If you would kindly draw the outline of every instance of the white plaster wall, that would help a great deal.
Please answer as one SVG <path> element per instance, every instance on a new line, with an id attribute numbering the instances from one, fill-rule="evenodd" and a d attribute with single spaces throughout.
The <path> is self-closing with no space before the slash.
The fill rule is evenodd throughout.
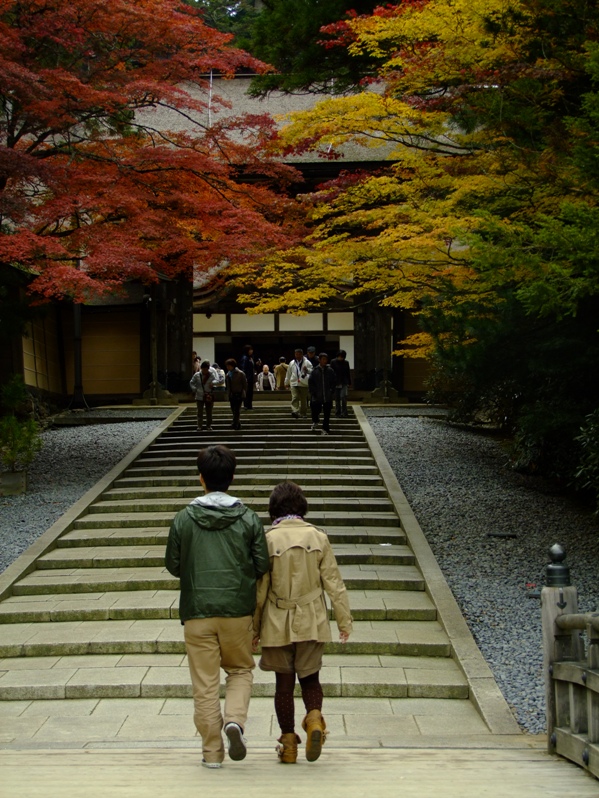
<path id="1" fill-rule="evenodd" d="M 263 332 L 274 332 L 275 328 L 275 319 L 274 314 L 259 314 L 255 315 L 241 314 L 231 314 L 231 333 L 242 332 L 242 333 Z"/>
<path id="2" fill-rule="evenodd" d="M 279 318 L 279 328 L 281 332 L 323 331 L 323 313 L 313 313 L 308 315 L 298 316 L 291 314 L 281 314 Z"/>
<path id="3" fill-rule="evenodd" d="M 329 312 L 327 315 L 327 327 L 328 331 L 353 330 L 354 328 L 354 321 L 353 312 Z"/>
<path id="4" fill-rule="evenodd" d="M 205 313 L 193 313 L 193 330 L 195 333 L 218 332 L 226 332 L 226 314 L 213 314 L 208 319 Z"/>
<path id="5" fill-rule="evenodd" d="M 193 337 L 193 348 L 198 354 L 201 360 L 209 360 L 211 364 L 215 361 L 215 341 L 214 337 Z"/>
<path id="6" fill-rule="evenodd" d="M 350 368 L 354 368 L 354 335 L 341 335 L 339 339 L 339 349 L 346 350 L 346 360 L 349 362 Z"/>

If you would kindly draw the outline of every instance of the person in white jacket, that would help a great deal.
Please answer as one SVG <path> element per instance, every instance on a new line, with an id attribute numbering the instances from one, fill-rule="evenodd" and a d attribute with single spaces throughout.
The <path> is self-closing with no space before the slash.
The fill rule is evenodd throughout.
<path id="1" fill-rule="evenodd" d="M 210 366 L 210 362 L 206 360 L 201 363 L 200 370 L 194 374 L 190 381 L 190 388 L 194 392 L 197 406 L 197 429 L 202 430 L 203 411 L 205 407 L 207 429 L 211 431 L 213 405 L 214 397 L 213 390 L 216 379 L 216 373 Z"/>
<path id="2" fill-rule="evenodd" d="M 313 367 L 309 360 L 305 357 L 301 348 L 295 349 L 295 355 L 288 368 L 285 380 L 285 385 L 290 387 L 291 391 L 291 414 L 293 418 L 307 417 L 308 379 Z"/>

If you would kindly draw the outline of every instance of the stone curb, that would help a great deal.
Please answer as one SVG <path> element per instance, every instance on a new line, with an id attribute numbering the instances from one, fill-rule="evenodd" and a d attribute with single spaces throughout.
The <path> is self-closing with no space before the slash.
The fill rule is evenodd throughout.
<path id="1" fill-rule="evenodd" d="M 89 506 L 99 498 L 122 474 L 148 446 L 156 440 L 187 408 L 179 407 L 165 419 L 148 435 L 141 441 L 117 464 L 76 502 L 45 532 L 0 575 L 0 601 L 11 595 L 13 585 L 26 575 L 34 570 L 36 559 L 54 548 L 58 539 L 72 529 L 74 522 L 86 512 Z"/>
<path id="2" fill-rule="evenodd" d="M 522 733 L 509 707 L 496 683 L 492 672 L 477 646 L 455 599 L 400 485 L 362 409 L 354 406 L 354 411 L 378 465 L 390 497 L 396 508 L 409 543 L 426 583 L 426 589 L 438 611 L 438 619 L 449 637 L 453 655 L 468 681 L 471 699 L 492 733 L 510 735 Z"/>

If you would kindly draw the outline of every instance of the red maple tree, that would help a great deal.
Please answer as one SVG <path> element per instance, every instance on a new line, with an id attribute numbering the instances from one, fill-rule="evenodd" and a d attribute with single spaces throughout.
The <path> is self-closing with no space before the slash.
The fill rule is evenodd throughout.
<path id="1" fill-rule="evenodd" d="M 292 227 L 285 224 L 291 207 L 284 197 L 273 193 L 270 182 L 284 179 L 287 170 L 261 156 L 261 145 L 271 134 L 272 121 L 264 116 L 208 123 L 208 102 L 218 105 L 219 99 L 208 95 L 206 74 L 233 76 L 238 69 L 264 71 L 265 65 L 228 45 L 231 37 L 206 26 L 197 11 L 176 0 L 0 0 L 0 263 L 12 263 L 28 269 L 35 275 L 30 289 L 47 298 L 68 296 L 76 300 L 111 289 L 132 277 L 153 282 L 159 273 L 171 276 L 228 262 L 249 262 L 271 247 L 288 243 Z M 177 123 L 160 126 L 157 111 Z"/>

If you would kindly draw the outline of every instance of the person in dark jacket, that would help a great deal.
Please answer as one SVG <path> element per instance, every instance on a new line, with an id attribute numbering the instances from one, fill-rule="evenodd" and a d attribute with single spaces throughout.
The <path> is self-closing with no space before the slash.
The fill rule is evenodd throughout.
<path id="1" fill-rule="evenodd" d="M 247 387 L 244 398 L 243 403 L 246 410 L 253 410 L 253 394 L 255 378 L 255 364 L 253 358 L 253 347 L 247 344 L 244 348 L 244 353 L 241 358 L 239 366 L 241 370 L 245 374 L 247 382 Z"/>
<path id="2" fill-rule="evenodd" d="M 345 350 L 340 350 L 336 358 L 332 361 L 331 366 L 335 372 L 337 379 L 335 393 L 336 417 L 347 417 L 347 398 L 351 379 L 350 366 L 346 359 L 346 354 Z"/>
<path id="3" fill-rule="evenodd" d="M 256 513 L 227 492 L 234 475 L 237 458 L 226 446 L 216 445 L 200 450 L 197 460 L 200 482 L 206 494 L 195 499 L 175 516 L 170 529 L 166 550 L 165 564 L 168 571 L 180 580 L 179 614 L 182 622 L 194 696 L 194 722 L 202 740 L 204 766 L 219 769 L 224 758 L 223 729 L 228 741 L 229 757 L 234 760 L 246 758 L 246 742 L 243 734 L 246 722 L 253 680 L 254 661 L 252 655 L 253 614 L 256 607 L 256 581 L 271 567 L 262 523 Z M 227 672 L 223 720 L 219 698 L 220 667 Z"/>
<path id="4" fill-rule="evenodd" d="M 248 389 L 248 382 L 244 373 L 238 368 L 235 360 L 231 358 L 225 362 L 226 375 L 225 380 L 225 386 L 233 417 L 232 428 L 237 430 L 241 429 L 240 416 L 241 405 Z"/>
<path id="5" fill-rule="evenodd" d="M 312 430 L 316 430 L 319 422 L 320 412 L 323 411 L 322 435 L 330 435 L 330 418 L 337 377 L 332 368 L 328 363 L 328 354 L 323 352 L 319 356 L 319 365 L 312 370 L 308 382 L 309 393 L 311 398 L 310 404 L 312 416 Z"/>

